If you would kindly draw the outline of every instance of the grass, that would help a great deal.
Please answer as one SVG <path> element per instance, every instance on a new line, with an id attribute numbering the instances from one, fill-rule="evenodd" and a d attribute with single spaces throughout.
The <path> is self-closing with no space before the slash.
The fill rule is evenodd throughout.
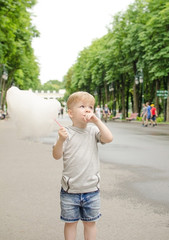
<path id="1" fill-rule="evenodd" d="M 158 123 L 162 124 L 166 124 L 169 125 L 169 122 L 164 122 L 164 118 L 162 117 L 157 117 L 157 123 L 160 124 Z M 142 117 L 137 117 L 137 120 L 135 121 L 141 122 L 142 121 Z M 110 121 L 112 119 L 113 115 L 111 115 L 109 119 Z M 120 119 L 124 121 L 126 119 Z M 118 120 L 120 120 L 119 118 Z"/>

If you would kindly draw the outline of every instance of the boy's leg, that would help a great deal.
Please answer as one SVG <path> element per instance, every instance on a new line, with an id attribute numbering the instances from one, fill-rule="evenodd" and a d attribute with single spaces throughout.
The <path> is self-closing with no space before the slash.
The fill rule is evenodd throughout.
<path id="1" fill-rule="evenodd" d="M 84 222 L 83 220 L 84 228 L 84 236 L 85 240 L 96 240 L 96 222 Z"/>
<path id="2" fill-rule="evenodd" d="M 77 225 L 78 222 L 74 222 L 72 223 L 65 223 L 64 230 L 64 232 L 65 240 L 74 240 L 76 239 Z"/>
<path id="3" fill-rule="evenodd" d="M 105 117 L 105 122 L 107 122 L 108 114 L 106 112 Z"/>
<path id="4" fill-rule="evenodd" d="M 142 124 L 144 127 L 145 120 L 146 120 L 144 115 L 143 115 L 142 120 Z"/>
<path id="5" fill-rule="evenodd" d="M 153 118 L 153 128 L 155 125 L 156 117 L 154 115 Z"/>

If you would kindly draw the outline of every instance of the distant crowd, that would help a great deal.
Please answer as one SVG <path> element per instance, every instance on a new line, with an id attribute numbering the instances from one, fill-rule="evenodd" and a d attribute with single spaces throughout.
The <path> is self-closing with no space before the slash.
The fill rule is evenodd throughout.
<path id="1" fill-rule="evenodd" d="M 156 119 L 158 115 L 157 116 L 157 111 L 155 105 L 153 104 L 150 105 L 148 101 L 146 104 L 143 104 L 142 113 L 141 112 L 142 122 L 142 126 L 147 127 L 148 127 L 148 124 L 152 125 L 153 127 L 157 125 L 157 121 Z M 95 110 L 96 117 L 97 116 L 100 120 L 103 116 L 103 118 L 106 123 L 108 119 L 111 114 L 111 113 L 106 103 L 103 109 L 98 105 Z"/>
<path id="2" fill-rule="evenodd" d="M 110 110 L 109 109 L 107 104 L 106 103 L 104 107 L 102 110 L 98 104 L 95 110 L 95 113 L 98 118 L 101 119 L 103 115 L 103 117 L 105 122 L 107 122 L 108 119 L 111 114 Z"/>
<path id="3" fill-rule="evenodd" d="M 152 125 L 153 127 L 157 125 L 157 121 L 156 119 L 158 115 L 157 116 L 157 111 L 154 104 L 152 104 L 150 105 L 148 101 L 146 104 L 143 104 L 143 107 L 141 115 L 142 117 L 142 126 L 147 127 L 148 127 L 148 124 Z"/>

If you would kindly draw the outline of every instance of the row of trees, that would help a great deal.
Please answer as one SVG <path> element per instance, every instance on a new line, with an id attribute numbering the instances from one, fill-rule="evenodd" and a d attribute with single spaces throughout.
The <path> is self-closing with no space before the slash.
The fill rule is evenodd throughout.
<path id="1" fill-rule="evenodd" d="M 41 85 L 36 89 L 41 90 L 48 91 L 48 90 L 50 91 L 55 91 L 53 90 L 58 91 L 59 91 L 59 90 L 64 88 L 64 82 L 62 82 L 58 80 L 50 80 L 48 81 L 42 85 Z"/>
<path id="2" fill-rule="evenodd" d="M 35 57 L 33 49 L 31 45 L 33 37 L 38 37 L 39 33 L 36 29 L 32 24 L 31 15 L 31 11 L 32 7 L 36 4 L 36 0 L 0 0 L 0 91 L 1 93 L 0 100 L 2 108 L 4 107 L 5 96 L 8 88 L 13 84 L 17 86 L 21 89 L 30 89 L 28 88 L 36 89 L 40 85 L 39 74 L 39 68 L 38 63 Z"/>
<path id="3" fill-rule="evenodd" d="M 124 119 L 128 113 L 131 104 L 132 111 L 140 113 L 143 100 L 155 103 L 159 113 L 163 110 L 164 99 L 157 97 L 156 90 L 169 90 L 169 4 L 168 0 L 136 0 L 125 12 L 115 15 L 106 35 L 99 39 L 94 40 L 90 46 L 84 48 L 79 54 L 76 62 L 68 71 L 64 78 L 66 89 L 68 95 L 73 92 L 79 90 L 85 90 L 96 95 L 97 101 L 100 105 L 107 103 L 112 109 L 122 111 Z M 167 121 L 169 121 L 169 96 L 167 99 Z M 139 77 L 143 79 L 143 83 L 136 84 Z"/>

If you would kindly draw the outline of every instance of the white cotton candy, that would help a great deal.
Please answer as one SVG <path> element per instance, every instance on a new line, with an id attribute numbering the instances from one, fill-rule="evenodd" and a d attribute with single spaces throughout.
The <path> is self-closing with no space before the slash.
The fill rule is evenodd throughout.
<path id="1" fill-rule="evenodd" d="M 55 121 L 58 115 L 58 112 L 61 106 L 59 101 L 52 99 L 48 100 L 41 97 L 30 91 L 21 90 L 16 87 L 11 87 L 7 92 L 7 106 L 9 116 L 15 123 L 17 127 L 20 137 L 35 137 L 46 136 L 50 134 L 53 130 L 58 129 L 58 127 Z"/>

